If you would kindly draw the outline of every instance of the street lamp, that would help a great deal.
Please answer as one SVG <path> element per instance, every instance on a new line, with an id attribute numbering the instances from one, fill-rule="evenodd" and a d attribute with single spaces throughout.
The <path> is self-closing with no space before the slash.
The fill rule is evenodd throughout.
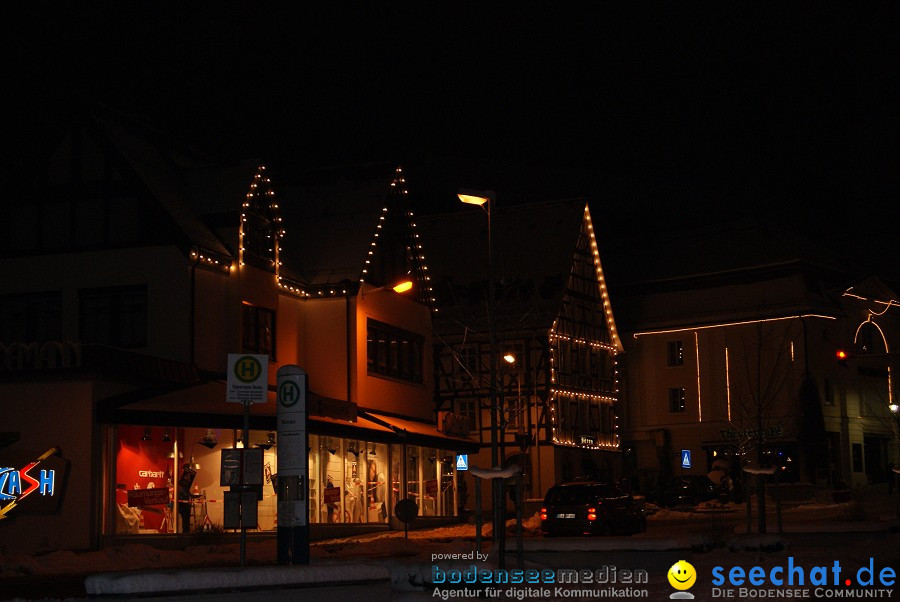
<path id="1" fill-rule="evenodd" d="M 368 294 L 372 294 L 388 290 L 392 290 L 396 293 L 401 294 L 407 292 L 414 287 L 412 280 L 407 277 L 405 277 L 391 284 L 385 285 L 379 287 L 366 290 L 364 286 L 360 288 L 363 299 Z"/>
<path id="2" fill-rule="evenodd" d="M 488 312 L 490 379 L 490 417 L 491 463 L 493 468 L 499 468 L 498 427 L 499 423 L 497 389 L 498 360 L 497 355 L 494 306 L 495 300 L 493 253 L 492 252 L 492 234 L 491 211 L 495 201 L 495 193 L 491 191 L 484 191 L 468 189 L 459 189 L 458 198 L 462 203 L 480 206 L 487 216 L 488 290 L 487 308 Z M 501 479 L 492 479 L 493 537 L 496 545 L 499 540 L 502 559 L 502 541 L 505 531 L 503 491 Z"/>

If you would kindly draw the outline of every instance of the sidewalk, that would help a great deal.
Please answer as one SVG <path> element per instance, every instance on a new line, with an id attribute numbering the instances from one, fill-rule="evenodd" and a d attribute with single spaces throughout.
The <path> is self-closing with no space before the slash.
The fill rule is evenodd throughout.
<path id="1" fill-rule="evenodd" d="M 0 587 L 5 597 L 27 599 L 83 598 L 86 594 L 84 580 L 91 575 L 129 571 L 192 570 L 237 567 L 239 558 L 237 544 L 194 546 L 181 550 L 161 550 L 138 543 L 82 553 L 60 551 L 37 557 L 9 555 L 0 559 Z M 739 505 L 721 513 L 667 511 L 649 519 L 647 532 L 628 537 L 543 538 L 539 531 L 540 521 L 533 517 L 526 518 L 524 544 L 526 559 L 551 554 L 565 558 L 574 554 L 626 553 L 629 558 L 635 558 L 703 551 L 714 527 L 722 530 L 716 535 L 727 540 L 742 534 L 745 523 L 745 506 Z M 313 542 L 310 555 L 312 567 L 352 563 L 371 563 L 401 567 L 428 567 L 436 555 L 470 553 L 474 550 L 475 526 L 468 523 L 425 530 L 411 530 L 407 539 L 402 532 L 385 532 Z M 850 503 L 801 505 L 785 509 L 783 514 L 784 538 L 809 550 L 818 547 L 830 548 L 839 540 L 850 546 L 862 545 L 874 538 L 897 543 L 900 523 L 895 516 L 897 496 L 875 491 L 863 497 L 861 507 Z M 264 541 L 249 541 L 247 547 L 247 567 L 263 567 L 276 565 L 275 539 Z M 507 540 L 508 559 L 515 556 L 514 522 L 510 522 Z M 768 505 L 767 532 L 774 535 L 777 523 L 773 505 Z M 490 526 L 485 524 L 481 553 L 491 551 Z M 756 528 L 755 515 L 751 524 Z"/>

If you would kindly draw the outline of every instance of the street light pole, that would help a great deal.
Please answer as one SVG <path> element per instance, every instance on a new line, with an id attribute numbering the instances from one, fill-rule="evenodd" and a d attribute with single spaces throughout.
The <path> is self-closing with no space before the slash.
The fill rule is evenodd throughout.
<path id="1" fill-rule="evenodd" d="M 490 405 L 490 417 L 491 463 L 493 468 L 500 468 L 498 432 L 499 418 L 497 374 L 498 376 L 498 364 L 495 317 L 495 297 L 494 266 L 492 246 L 492 221 L 491 217 L 495 196 L 494 191 L 478 191 L 461 189 L 458 194 L 460 201 L 467 204 L 480 205 L 487 215 L 488 290 L 487 309 L 488 313 L 490 384 L 489 382 Z M 492 525 L 494 546 L 498 549 L 500 569 L 504 566 L 503 540 L 505 539 L 504 503 L 503 496 L 503 483 L 501 479 L 491 479 L 492 487 L 492 504 L 493 516 Z"/>

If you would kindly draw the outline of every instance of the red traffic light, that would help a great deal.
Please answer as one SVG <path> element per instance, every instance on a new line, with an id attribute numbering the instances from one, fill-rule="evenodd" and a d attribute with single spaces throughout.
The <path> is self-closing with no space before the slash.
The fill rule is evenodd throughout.
<path id="1" fill-rule="evenodd" d="M 843 350 L 837 350 L 836 353 L 836 357 L 840 360 L 846 360 L 848 356 L 847 357 L 847 353 Z"/>

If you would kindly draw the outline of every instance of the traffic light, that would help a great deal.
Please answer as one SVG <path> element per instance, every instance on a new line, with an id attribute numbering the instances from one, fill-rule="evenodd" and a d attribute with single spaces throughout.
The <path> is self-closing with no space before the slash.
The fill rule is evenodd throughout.
<path id="1" fill-rule="evenodd" d="M 836 352 L 836 357 L 838 365 L 842 367 L 848 367 L 848 360 L 849 356 L 846 351 L 842 349 L 838 349 Z"/>

